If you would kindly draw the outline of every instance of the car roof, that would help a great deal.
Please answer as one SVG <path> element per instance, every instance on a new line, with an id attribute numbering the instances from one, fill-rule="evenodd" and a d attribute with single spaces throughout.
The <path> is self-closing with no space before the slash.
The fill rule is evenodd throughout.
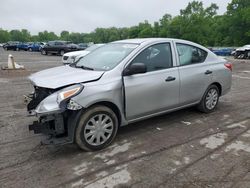
<path id="1" fill-rule="evenodd" d="M 182 42 L 185 43 L 193 44 L 198 45 L 190 41 L 180 39 L 170 38 L 136 38 L 134 39 L 128 39 L 111 42 L 114 43 L 132 43 L 136 44 L 149 43 L 153 42 L 164 41 L 168 40 L 177 42 L 182 43 Z"/>

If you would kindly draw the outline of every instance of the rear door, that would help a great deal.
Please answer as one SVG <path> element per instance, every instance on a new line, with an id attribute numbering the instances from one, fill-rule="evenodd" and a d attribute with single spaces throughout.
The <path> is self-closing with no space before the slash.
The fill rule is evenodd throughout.
<path id="1" fill-rule="evenodd" d="M 143 74 L 139 74 L 127 76 L 124 77 L 125 98 L 126 118 L 129 120 L 133 120 L 156 113 L 158 113 L 178 106 L 179 100 L 179 77 L 178 68 L 174 66 L 175 64 L 172 51 L 172 44 L 169 42 L 151 45 L 145 49 L 134 58 L 130 64 L 137 63 L 144 63 L 147 68 L 147 72 Z"/>
<path id="2" fill-rule="evenodd" d="M 188 44 L 180 43 L 176 43 L 176 46 L 179 58 L 179 62 L 180 84 L 180 104 L 181 106 L 190 104 L 195 103 L 200 101 L 203 95 L 211 82 L 212 78 L 212 73 L 211 66 L 209 63 L 205 61 L 207 56 L 207 52 L 195 46 L 193 46 Z"/>

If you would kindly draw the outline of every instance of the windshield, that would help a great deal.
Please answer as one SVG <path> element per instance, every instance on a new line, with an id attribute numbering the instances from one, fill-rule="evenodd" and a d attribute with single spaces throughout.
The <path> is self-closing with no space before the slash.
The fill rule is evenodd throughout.
<path id="1" fill-rule="evenodd" d="M 100 70 L 107 71 L 112 69 L 116 66 L 128 55 L 139 45 L 135 44 L 115 43 L 111 43 L 99 48 L 88 54 L 88 55 L 81 59 L 76 63 L 76 67 L 92 69 L 93 70 Z"/>

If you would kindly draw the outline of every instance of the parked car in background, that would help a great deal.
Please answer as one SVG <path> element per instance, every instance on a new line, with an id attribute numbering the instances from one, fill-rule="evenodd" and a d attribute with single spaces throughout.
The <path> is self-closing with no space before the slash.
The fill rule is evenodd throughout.
<path id="1" fill-rule="evenodd" d="M 78 45 L 71 43 L 73 42 L 65 41 L 49 41 L 48 43 L 41 48 L 41 53 L 42 55 L 53 54 L 64 55 L 64 53 L 74 51 L 80 50 L 79 49 Z"/>
<path id="2" fill-rule="evenodd" d="M 217 55 L 220 56 L 231 56 L 231 54 L 233 50 L 232 48 L 212 48 L 211 51 Z"/>
<path id="3" fill-rule="evenodd" d="M 44 44 L 40 42 L 32 42 L 34 43 L 30 43 L 27 48 L 29 52 L 30 50 L 31 52 L 34 51 L 40 51 L 42 47 Z"/>
<path id="4" fill-rule="evenodd" d="M 82 57 L 86 56 L 88 54 L 98 48 L 104 45 L 105 44 L 93 44 L 93 45 L 89 47 L 84 50 L 72 52 L 65 53 L 62 58 L 63 65 L 64 64 L 70 64 L 75 62 Z"/>
<path id="5" fill-rule="evenodd" d="M 80 50 L 84 50 L 90 46 L 86 43 L 79 43 L 78 46 Z"/>
<path id="6" fill-rule="evenodd" d="M 246 45 L 242 47 L 237 49 L 234 51 L 232 53 L 236 59 L 250 59 L 250 45 Z"/>
<path id="7" fill-rule="evenodd" d="M 48 43 L 44 42 L 40 42 L 40 46 L 41 46 L 40 50 L 41 52 L 41 48 L 42 48 Z"/>
<path id="8" fill-rule="evenodd" d="M 10 41 L 6 43 L 3 45 L 3 48 L 6 50 L 16 50 L 17 49 L 17 45 L 18 45 L 21 43 L 17 41 Z"/>
<path id="9" fill-rule="evenodd" d="M 32 42 L 19 42 L 21 43 L 17 44 L 16 49 L 16 51 L 18 51 L 22 50 L 27 51 L 30 44 L 32 44 Z"/>
<path id="10" fill-rule="evenodd" d="M 202 46 L 188 41 L 173 39 L 132 39 L 113 42 L 105 45 L 93 51 L 83 58 L 69 66 L 61 66 L 39 72 L 32 75 L 29 78 L 34 86 L 34 92 L 29 95 L 30 101 L 27 107 L 30 114 L 38 117 L 38 121 L 29 126 L 29 130 L 33 130 L 35 134 L 42 133 L 50 136 L 43 143 L 56 144 L 75 143 L 82 149 L 90 151 L 102 149 L 110 144 L 114 139 L 120 127 L 131 123 L 162 114 L 174 111 L 191 106 L 197 106 L 200 111 L 207 113 L 213 112 L 216 108 L 220 97 L 230 91 L 232 76 L 232 64 L 224 59 L 217 56 L 209 50 Z"/>

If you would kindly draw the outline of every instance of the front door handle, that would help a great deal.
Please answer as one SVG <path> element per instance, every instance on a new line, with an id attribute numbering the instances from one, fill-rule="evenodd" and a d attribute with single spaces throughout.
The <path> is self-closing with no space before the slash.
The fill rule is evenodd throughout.
<path id="1" fill-rule="evenodd" d="M 214 73 L 213 72 L 209 70 L 208 70 L 204 73 L 207 75 Z"/>
<path id="2" fill-rule="evenodd" d="M 170 76 L 164 81 L 168 82 L 176 80 L 176 78 L 171 76 Z"/>

